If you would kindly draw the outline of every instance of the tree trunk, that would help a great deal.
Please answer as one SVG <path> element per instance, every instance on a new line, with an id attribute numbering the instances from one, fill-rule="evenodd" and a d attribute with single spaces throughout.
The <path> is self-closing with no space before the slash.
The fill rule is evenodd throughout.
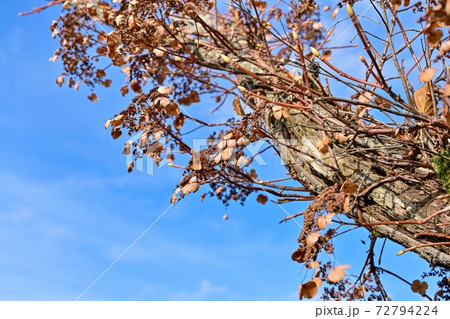
<path id="1" fill-rule="evenodd" d="M 399 149 L 403 145 L 383 145 L 382 141 L 368 137 L 357 138 L 353 141 L 361 148 L 358 152 L 350 152 L 335 142 L 331 147 L 335 160 L 334 162 L 329 152 L 321 153 L 315 143 L 323 139 L 321 130 L 304 115 L 300 112 L 278 122 L 270 129 L 276 138 L 281 157 L 286 162 L 291 162 L 302 183 L 313 193 L 318 194 L 326 187 L 340 182 L 337 172 L 331 168 L 336 166 L 345 178 L 358 185 L 360 193 L 372 185 L 373 189 L 357 200 L 361 211 L 359 216 L 356 209 L 351 209 L 347 216 L 358 222 L 372 223 L 377 222 L 413 220 L 421 220 L 449 206 L 450 200 L 435 180 L 429 179 L 424 181 L 419 176 L 425 169 L 418 167 L 414 170 L 418 176 L 407 176 L 409 179 L 404 178 L 394 179 L 376 186 L 375 184 L 389 177 L 397 176 L 409 172 L 399 167 L 393 167 L 386 164 L 372 161 L 369 157 L 373 149 L 378 149 L 388 157 L 390 148 L 395 149 L 395 154 L 399 155 Z M 369 227 L 377 236 L 385 237 L 405 247 L 409 247 L 443 241 L 440 237 L 428 236 L 414 237 L 420 233 L 438 233 L 450 235 L 450 227 L 437 225 L 450 222 L 449 213 L 442 213 L 422 224 L 386 225 L 373 226 Z M 442 245 L 419 248 L 414 250 L 420 256 L 432 264 L 450 268 L 450 246 Z M 320 112 L 324 110 L 316 105 Z"/>

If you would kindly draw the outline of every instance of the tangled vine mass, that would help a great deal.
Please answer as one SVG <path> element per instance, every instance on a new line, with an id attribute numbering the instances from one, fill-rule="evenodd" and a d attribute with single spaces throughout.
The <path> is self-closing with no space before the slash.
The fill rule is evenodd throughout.
<path id="1" fill-rule="evenodd" d="M 111 87 L 114 68 L 122 71 L 121 95 L 130 97 L 130 103 L 118 114 L 110 114 L 105 126 L 116 140 L 123 134 L 139 137 L 125 143 L 123 153 L 133 158 L 126 167 L 130 173 L 135 167 L 135 161 L 146 156 L 158 164 L 165 162 L 183 174 L 170 199 L 172 204 L 200 190 L 220 200 L 226 205 L 236 201 L 242 204 L 253 194 L 261 205 L 270 200 L 280 205 L 309 200 L 307 209 L 286 217 L 280 222 L 291 222 L 294 218 L 303 224 L 292 260 L 303 265 L 309 278 L 300 284 L 299 298 L 314 298 L 320 291 L 324 300 L 390 300 L 380 276 L 392 276 L 429 300 L 450 300 L 450 62 L 450 0 L 411 1 L 392 0 L 340 1 L 333 7 L 315 1 L 185 0 L 52 0 L 24 14 L 36 13 L 48 8 L 60 8 L 61 13 L 51 24 L 52 35 L 60 44 L 50 61 L 62 63 L 63 71 L 55 82 L 77 89 L 82 85 L 91 89 L 88 100 L 98 101 L 98 86 Z M 351 236 L 354 229 L 367 229 L 368 238 L 366 258 L 361 269 L 348 273 L 349 266 L 325 261 L 341 248 L 333 246 L 333 239 L 340 235 Z M 404 274 L 395 273 L 380 261 L 384 245 L 374 245 L 387 239 L 405 247 L 397 255 L 414 252 L 430 264 L 431 269 L 413 281 Z M 256 157 L 264 152 L 274 152 L 284 163 L 286 175 L 274 180 L 258 179 L 260 166 L 254 164 Z M 207 142 L 200 148 L 193 147 L 192 140 L 201 131 Z M 249 145 L 268 140 L 267 147 L 249 153 Z M 233 114 L 226 119 L 215 115 L 227 107 Z M 427 277 L 437 277 L 437 287 L 428 287 Z"/>

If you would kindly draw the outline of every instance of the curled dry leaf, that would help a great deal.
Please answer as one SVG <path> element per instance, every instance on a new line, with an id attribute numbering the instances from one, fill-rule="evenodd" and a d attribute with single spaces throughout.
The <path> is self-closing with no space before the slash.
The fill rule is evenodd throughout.
<path id="1" fill-rule="evenodd" d="M 350 211 L 350 196 L 347 196 L 344 201 L 343 208 L 345 213 L 349 213 Z"/>
<path id="2" fill-rule="evenodd" d="M 358 102 L 363 103 L 370 103 L 372 99 L 372 93 L 367 91 L 364 91 L 363 93 L 359 95 L 358 100 Z"/>
<path id="3" fill-rule="evenodd" d="M 430 81 L 433 79 L 435 72 L 439 71 L 435 68 L 426 68 L 426 69 L 422 71 L 419 75 L 419 82 L 425 82 Z"/>
<path id="4" fill-rule="evenodd" d="M 439 57 L 443 56 L 443 55 L 449 51 L 450 51 L 450 41 L 445 41 L 447 42 L 442 43 L 439 49 Z"/>
<path id="5" fill-rule="evenodd" d="M 158 93 L 163 94 L 171 95 L 173 92 L 173 87 L 171 86 L 162 86 L 157 89 Z"/>
<path id="6" fill-rule="evenodd" d="M 335 19 L 337 14 L 338 14 L 339 10 L 339 8 L 334 9 L 331 13 L 331 17 L 333 21 Z"/>
<path id="7" fill-rule="evenodd" d="M 109 119 L 105 121 L 104 128 L 107 129 L 109 128 L 111 121 L 110 119 Z"/>
<path id="8" fill-rule="evenodd" d="M 341 133 L 335 133 L 333 137 L 341 144 L 344 144 L 349 138 L 349 137 Z"/>
<path id="9" fill-rule="evenodd" d="M 306 243 L 308 247 L 313 247 L 314 245 L 321 236 L 319 232 L 314 232 L 310 234 L 309 234 L 306 239 Z"/>
<path id="10" fill-rule="evenodd" d="M 216 188 L 215 193 L 218 194 L 224 190 L 224 187 L 222 186 L 220 186 Z"/>
<path id="11" fill-rule="evenodd" d="M 310 299 L 315 297 L 322 283 L 321 279 L 316 277 L 311 280 L 305 284 L 300 284 L 299 289 L 299 299 L 301 300 L 304 298 Z"/>
<path id="12" fill-rule="evenodd" d="M 127 142 L 126 144 L 125 142 L 125 146 L 124 149 L 122 153 L 126 155 L 129 155 L 131 152 L 131 148 L 132 144 Z"/>
<path id="13" fill-rule="evenodd" d="M 196 192 L 199 188 L 199 183 L 190 183 L 186 185 L 181 189 L 181 190 L 184 195 L 185 195 Z"/>
<path id="14" fill-rule="evenodd" d="M 116 126 L 118 127 L 114 127 L 111 131 L 111 137 L 112 135 L 113 139 L 115 139 L 119 138 L 122 134 L 121 129 L 120 131 L 120 127 Z"/>
<path id="15" fill-rule="evenodd" d="M 431 32 L 427 35 L 426 39 L 429 44 L 434 47 L 438 47 L 437 46 L 443 35 L 443 31 L 440 29 L 435 29 L 435 30 Z"/>
<path id="16" fill-rule="evenodd" d="M 324 58 L 329 61 L 330 59 L 331 61 L 332 54 L 331 50 L 326 50 L 323 54 L 323 58 Z"/>
<path id="17" fill-rule="evenodd" d="M 123 123 L 124 116 L 125 115 L 121 114 L 116 116 L 110 121 L 111 126 L 115 127 Z"/>
<path id="18" fill-rule="evenodd" d="M 174 103 L 171 103 L 165 107 L 165 110 L 168 116 L 175 116 L 180 114 L 180 111 L 178 105 Z"/>
<path id="19" fill-rule="evenodd" d="M 134 163 L 135 162 L 131 161 L 127 164 L 127 169 L 128 173 L 131 173 L 133 169 L 134 165 Z"/>
<path id="20" fill-rule="evenodd" d="M 228 218 L 228 214 L 224 214 L 222 218 L 224 220 L 228 220 L 229 216 Z"/>
<path id="21" fill-rule="evenodd" d="M 329 213 L 324 216 L 325 220 L 325 222 L 329 225 L 333 224 L 332 223 L 332 218 L 337 214 L 333 213 Z"/>
<path id="22" fill-rule="evenodd" d="M 319 267 L 320 263 L 319 261 L 312 261 L 308 263 L 307 266 L 307 267 L 311 269 L 315 269 Z"/>
<path id="23" fill-rule="evenodd" d="M 92 94 L 88 95 L 88 99 L 92 102 L 97 102 L 99 100 L 96 94 L 94 93 L 90 93 Z"/>
<path id="24" fill-rule="evenodd" d="M 191 168 L 196 171 L 198 171 L 202 169 L 201 159 L 201 155 L 197 153 L 194 153 L 192 157 L 192 161 Z"/>
<path id="25" fill-rule="evenodd" d="M 240 156 L 237 161 L 236 164 L 238 166 L 248 165 L 251 161 L 247 158 L 244 156 Z"/>
<path id="26" fill-rule="evenodd" d="M 223 138 L 225 141 L 231 139 L 233 136 L 234 135 L 232 131 L 230 132 L 228 132 Z"/>
<path id="27" fill-rule="evenodd" d="M 156 140 L 159 140 L 164 133 L 164 131 L 158 131 L 153 134 L 153 138 Z"/>
<path id="28" fill-rule="evenodd" d="M 237 140 L 237 144 L 238 146 L 242 146 L 244 147 L 249 145 L 250 144 L 250 140 L 246 137 L 244 136 L 242 137 Z"/>
<path id="29" fill-rule="evenodd" d="M 197 176 L 193 176 L 189 179 L 189 183 L 194 183 L 198 180 Z"/>
<path id="30" fill-rule="evenodd" d="M 162 96 L 164 97 L 160 97 L 156 99 L 155 104 L 158 104 L 158 102 L 160 106 L 164 107 L 168 106 L 171 102 L 169 98 Z"/>
<path id="31" fill-rule="evenodd" d="M 411 290 L 414 292 L 418 293 L 422 295 L 425 295 L 427 288 L 428 290 L 428 286 L 427 282 L 424 281 L 422 282 L 418 280 L 414 280 L 411 286 Z"/>
<path id="32" fill-rule="evenodd" d="M 282 107 L 279 105 L 273 105 L 272 109 L 273 113 L 273 115 L 277 120 L 281 119 L 282 115 Z"/>
<path id="33" fill-rule="evenodd" d="M 298 249 L 291 255 L 291 259 L 300 263 L 301 263 L 305 262 L 306 252 L 306 251 L 302 249 Z"/>
<path id="34" fill-rule="evenodd" d="M 166 157 L 167 162 L 170 163 L 174 162 L 175 158 L 175 155 L 173 154 L 167 154 Z"/>
<path id="35" fill-rule="evenodd" d="M 64 82 L 64 76 L 60 75 L 62 76 L 57 77 L 56 82 L 59 87 L 63 87 L 62 86 Z"/>
<path id="36" fill-rule="evenodd" d="M 128 94 L 129 93 L 129 89 L 128 85 L 123 85 L 120 89 L 122 96 L 124 96 Z"/>
<path id="37" fill-rule="evenodd" d="M 257 202 L 263 205 L 268 201 L 268 200 L 267 196 L 263 195 L 264 194 L 259 194 L 257 197 Z"/>
<path id="38" fill-rule="evenodd" d="M 319 228 L 320 229 L 322 230 L 326 228 L 326 222 L 325 217 L 321 216 L 318 216 L 317 220 L 317 224 Z"/>
<path id="39" fill-rule="evenodd" d="M 227 144 L 227 141 L 225 140 L 221 140 L 217 145 L 216 147 L 219 152 L 226 148 Z"/>
<path id="40" fill-rule="evenodd" d="M 329 146 L 330 142 L 331 142 L 329 138 L 325 136 L 322 140 L 317 142 L 316 145 L 318 148 L 320 152 L 325 153 L 329 150 Z"/>
<path id="41" fill-rule="evenodd" d="M 230 159 L 232 157 L 233 153 L 233 148 L 229 147 L 225 148 L 221 153 L 222 157 L 222 160 L 226 161 Z"/>
<path id="42" fill-rule="evenodd" d="M 330 282 L 335 283 L 340 281 L 344 278 L 346 274 L 345 269 L 347 269 L 351 267 L 350 265 L 339 265 L 331 269 L 327 276 L 327 280 Z"/>
<path id="43" fill-rule="evenodd" d="M 226 141 L 226 144 L 228 148 L 235 148 L 237 143 L 236 144 L 236 140 L 234 139 L 230 139 Z"/>
<path id="44" fill-rule="evenodd" d="M 170 200 L 170 203 L 175 203 L 177 199 L 177 195 L 181 190 L 181 188 L 177 188 L 173 193 Z"/>
<path id="45" fill-rule="evenodd" d="M 180 116 L 177 116 L 173 122 L 174 127 L 178 130 L 180 130 L 182 127 L 184 123 L 184 117 Z"/>
<path id="46" fill-rule="evenodd" d="M 418 110 L 424 114 L 430 115 L 434 115 L 433 102 L 432 103 L 431 91 L 430 82 L 426 82 L 422 87 L 414 92 L 414 100 Z"/>
<path id="47" fill-rule="evenodd" d="M 351 194 L 356 193 L 357 189 L 358 191 L 358 186 L 357 184 L 353 184 L 348 180 L 347 180 L 342 184 L 340 192 L 341 191 L 342 192 Z"/>
<path id="48" fill-rule="evenodd" d="M 233 108 L 236 114 L 240 116 L 244 116 L 245 114 L 245 113 L 242 106 L 240 102 L 240 98 L 237 94 L 232 102 Z"/>
<path id="49" fill-rule="evenodd" d="M 214 161 L 217 165 L 222 159 L 222 155 L 223 154 L 219 153 L 215 156 Z"/>

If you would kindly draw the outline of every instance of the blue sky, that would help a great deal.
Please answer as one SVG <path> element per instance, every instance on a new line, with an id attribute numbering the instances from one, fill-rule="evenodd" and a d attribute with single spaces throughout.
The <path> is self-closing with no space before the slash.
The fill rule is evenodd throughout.
<path id="1" fill-rule="evenodd" d="M 0 300 L 75 300 L 169 205 L 169 199 L 182 171 L 165 167 L 153 177 L 140 172 L 127 173 L 125 157 L 121 154 L 125 139 L 114 140 L 103 127 L 104 121 L 118 112 L 128 102 L 118 93 L 119 81 L 115 81 L 112 89 L 98 91 L 100 102 L 90 103 L 85 96 L 90 92 L 82 89 L 78 92 L 66 87 L 60 88 L 54 83 L 61 69 L 60 64 L 48 62 L 58 44 L 51 36 L 49 26 L 60 10 L 47 10 L 40 14 L 20 18 L 16 15 L 44 2 L 38 0 L 1 1 L 0 18 L 5 28 L 0 36 L 0 124 L 2 129 L 0 139 Z M 88 291 L 82 300 L 296 300 L 298 285 L 307 275 L 300 265 L 291 261 L 290 256 L 297 246 L 296 242 L 300 229 L 295 222 L 277 224 L 287 214 L 275 204 L 257 205 L 254 195 L 245 206 L 231 205 L 228 209 L 210 197 L 200 204 L 198 192 L 178 203 L 119 261 Z M 411 254 L 391 259 L 400 248 L 389 244 L 385 256 L 390 266 L 401 271 L 408 265 L 409 271 L 404 275 L 410 280 L 418 278 L 425 264 Z M 339 263 L 352 264 L 356 274 L 358 261 L 367 248 L 354 238 L 343 241 L 335 257 Z M 396 300 L 421 300 L 420 296 L 412 293 L 395 279 L 387 278 L 387 288 Z M 284 175 L 283 168 L 274 160 L 268 160 L 271 165 L 266 174 Z M 301 212 L 305 207 L 304 202 L 282 206 L 289 213 Z M 229 221 L 221 220 L 224 213 L 229 213 Z"/>

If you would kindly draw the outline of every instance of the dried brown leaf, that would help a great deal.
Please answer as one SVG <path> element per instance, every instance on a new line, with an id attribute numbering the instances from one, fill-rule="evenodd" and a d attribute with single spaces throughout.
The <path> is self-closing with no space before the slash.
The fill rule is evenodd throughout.
<path id="1" fill-rule="evenodd" d="M 135 162 L 131 161 L 127 164 L 127 169 L 128 173 L 131 173 L 133 169 L 134 165 L 134 163 Z"/>
<path id="2" fill-rule="evenodd" d="M 426 69 L 422 71 L 419 75 L 419 82 L 425 82 L 430 81 L 433 79 L 434 75 L 438 70 L 439 69 L 433 68 L 426 68 Z"/>
<path id="3" fill-rule="evenodd" d="M 347 196 L 344 201 L 343 208 L 345 213 L 349 213 L 350 211 L 350 196 Z"/>
<path id="4" fill-rule="evenodd" d="M 184 117 L 178 115 L 173 122 L 174 127 L 178 130 L 180 130 L 184 123 Z"/>
<path id="5" fill-rule="evenodd" d="M 182 193 L 186 195 L 192 193 L 196 192 L 199 188 L 200 184 L 198 183 L 191 183 L 187 184 L 181 189 Z"/>
<path id="6" fill-rule="evenodd" d="M 339 10 L 339 8 L 334 9 L 331 13 L 331 17 L 333 21 L 335 19 L 337 14 L 338 14 Z"/>
<path id="7" fill-rule="evenodd" d="M 430 83 L 426 82 L 423 86 L 414 92 L 414 97 L 415 103 L 419 111 L 423 113 L 424 114 L 430 115 L 434 115 L 433 103 L 432 101 Z"/>
<path id="8" fill-rule="evenodd" d="M 216 188 L 215 193 L 218 194 L 224 190 L 224 187 L 222 186 L 220 186 Z"/>
<path id="9" fill-rule="evenodd" d="M 423 281 L 422 283 L 420 280 L 414 280 L 411 286 L 411 290 L 414 292 L 418 293 L 422 295 L 425 295 L 427 288 L 428 290 L 428 286 L 427 282 Z"/>
<path id="10" fill-rule="evenodd" d="M 273 113 L 273 115 L 277 120 L 281 119 L 282 115 L 282 107 L 279 105 L 273 105 L 272 109 Z"/>
<path id="11" fill-rule="evenodd" d="M 119 138 L 122 134 L 121 129 L 120 131 L 120 127 L 116 126 L 118 127 L 114 127 L 111 131 L 111 137 L 112 135 L 113 139 L 115 139 Z"/>
<path id="12" fill-rule="evenodd" d="M 347 180 L 342 184 L 340 192 L 341 191 L 342 192 L 351 194 L 356 193 L 357 189 L 358 191 L 358 186 L 357 184 L 353 184 L 348 180 Z"/>
<path id="13" fill-rule="evenodd" d="M 99 100 L 96 94 L 94 93 L 90 93 L 92 94 L 88 95 L 88 99 L 92 102 L 97 102 Z"/>
<path id="14" fill-rule="evenodd" d="M 443 34 L 443 31 L 440 29 L 435 29 L 427 35 L 426 39 L 428 43 L 429 44 L 434 47 L 437 47 L 438 43 L 442 38 Z"/>
<path id="15" fill-rule="evenodd" d="M 329 150 L 329 145 L 331 141 L 326 135 L 322 140 L 317 142 L 316 145 L 318 148 L 320 152 L 325 153 Z"/>
<path id="16" fill-rule="evenodd" d="M 321 216 L 318 216 L 317 218 L 317 222 L 318 228 L 322 230 L 326 228 L 326 222 L 325 217 Z"/>
<path id="17" fill-rule="evenodd" d="M 171 86 L 162 86 L 157 89 L 158 93 L 163 94 L 171 95 L 173 92 L 173 87 Z"/>
<path id="18" fill-rule="evenodd" d="M 245 113 L 242 106 L 240 102 L 240 98 L 237 94 L 232 102 L 233 108 L 236 114 L 240 116 L 244 116 L 245 114 Z"/>
<path id="19" fill-rule="evenodd" d="M 267 196 L 263 195 L 264 194 L 259 194 L 257 197 L 257 202 L 263 205 L 266 204 L 266 203 L 268 200 Z"/>
<path id="20" fill-rule="evenodd" d="M 339 265 L 331 269 L 327 276 L 327 280 L 330 282 L 335 283 L 340 281 L 344 278 L 346 274 L 345 269 L 347 269 L 351 267 L 350 265 Z"/>
<path id="21" fill-rule="evenodd" d="M 175 116 L 180 114 L 180 111 L 178 105 L 174 103 L 170 103 L 172 104 L 168 104 L 165 108 L 165 110 L 168 116 Z"/>
<path id="22" fill-rule="evenodd" d="M 315 297 L 317 294 L 318 290 L 322 283 L 321 279 L 316 277 L 311 280 L 305 284 L 299 286 L 299 298 L 300 300 L 304 298 L 310 299 Z"/>
<path id="23" fill-rule="evenodd" d="M 310 234 L 309 234 L 306 239 L 306 243 L 308 247 L 313 247 L 314 245 L 321 236 L 319 232 L 314 232 Z"/>
<path id="24" fill-rule="evenodd" d="M 233 153 L 233 148 L 228 147 L 226 148 L 221 152 L 222 158 L 222 160 L 226 161 L 230 159 L 232 157 Z"/>

